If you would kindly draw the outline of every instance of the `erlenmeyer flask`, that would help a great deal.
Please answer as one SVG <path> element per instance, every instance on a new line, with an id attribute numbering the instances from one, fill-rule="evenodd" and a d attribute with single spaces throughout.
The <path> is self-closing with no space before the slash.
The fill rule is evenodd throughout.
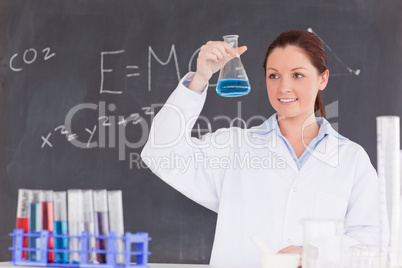
<path id="1" fill-rule="evenodd" d="M 247 95 L 251 89 L 248 78 L 243 65 L 241 61 L 240 56 L 233 58 L 227 55 L 227 59 L 223 61 L 226 62 L 224 66 L 220 71 L 218 82 L 216 88 L 217 93 L 221 96 L 226 97 L 234 97 Z M 224 41 L 233 47 L 237 50 L 238 46 L 238 35 L 227 35 L 223 37 Z"/>

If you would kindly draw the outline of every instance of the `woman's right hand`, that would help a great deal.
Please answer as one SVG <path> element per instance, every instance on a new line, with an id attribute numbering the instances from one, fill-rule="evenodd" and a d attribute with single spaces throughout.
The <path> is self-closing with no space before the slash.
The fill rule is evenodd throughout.
<path id="1" fill-rule="evenodd" d="M 236 49 L 231 46 L 227 43 L 223 41 L 210 41 L 202 46 L 197 59 L 197 69 L 195 74 L 191 82 L 188 86 L 189 89 L 197 91 L 202 92 L 210 79 L 214 73 L 220 70 L 223 66 L 225 62 L 232 58 L 239 56 L 247 50 L 247 46 L 238 47 L 238 55 Z"/>

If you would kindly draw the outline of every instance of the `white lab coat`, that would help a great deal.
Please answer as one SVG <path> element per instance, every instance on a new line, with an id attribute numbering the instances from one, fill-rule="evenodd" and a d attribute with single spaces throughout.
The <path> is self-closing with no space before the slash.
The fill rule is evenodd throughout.
<path id="1" fill-rule="evenodd" d="M 274 251 L 293 245 L 303 245 L 301 220 L 305 218 L 325 218 L 344 219 L 345 229 L 344 243 L 346 247 L 361 243 L 377 244 L 379 239 L 378 177 L 363 147 L 347 139 L 340 139 L 327 134 L 299 171 L 290 153 L 282 139 L 278 138 L 274 131 L 267 133 L 264 125 L 248 129 L 242 129 L 234 127 L 206 134 L 200 139 L 190 137 L 191 130 L 203 107 L 206 97 L 206 89 L 201 95 L 191 91 L 182 84 L 184 78 L 155 117 L 151 129 L 149 139 L 141 154 L 143 160 L 157 176 L 192 200 L 218 213 L 216 230 L 210 265 L 251 266 L 259 266 L 259 251 L 250 238 L 254 233 Z"/>

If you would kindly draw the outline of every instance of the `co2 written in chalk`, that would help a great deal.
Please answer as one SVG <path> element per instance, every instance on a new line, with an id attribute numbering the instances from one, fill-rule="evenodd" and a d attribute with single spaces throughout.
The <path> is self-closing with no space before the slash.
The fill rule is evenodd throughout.
<path id="1" fill-rule="evenodd" d="M 38 50 L 34 48 L 30 48 L 26 49 L 23 53 L 16 53 L 11 57 L 9 62 L 9 66 L 11 70 L 17 72 L 22 71 L 25 66 L 28 65 L 33 64 L 39 60 L 41 59 L 42 60 L 46 61 L 52 58 L 56 55 L 49 47 L 47 47 L 38 52 Z"/>

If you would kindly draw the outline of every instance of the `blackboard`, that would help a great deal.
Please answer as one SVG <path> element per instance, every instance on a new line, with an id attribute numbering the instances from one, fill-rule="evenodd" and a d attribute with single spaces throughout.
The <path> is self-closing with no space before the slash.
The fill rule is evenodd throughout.
<path id="1" fill-rule="evenodd" d="M 211 130 L 232 125 L 247 127 L 261 123 L 257 120 L 246 122 L 254 115 L 267 118 L 274 112 L 268 101 L 262 64 L 267 47 L 280 32 L 290 29 L 311 29 L 325 42 L 331 71 L 330 82 L 323 95 L 329 121 L 345 136 L 362 145 L 369 154 L 372 162 L 376 165 L 376 138 L 375 117 L 381 115 L 402 115 L 402 81 L 399 76 L 402 69 L 402 0 L 340 0 L 279 1 L 269 0 L 208 0 L 189 1 L 185 0 L 145 1 L 80 0 L 72 1 L 50 0 L 0 0 L 0 225 L 0 261 L 10 260 L 11 256 L 7 249 L 12 244 L 8 234 L 14 228 L 18 188 L 65 190 L 74 188 L 109 189 L 123 189 L 125 225 L 127 231 L 147 231 L 153 239 L 150 245 L 150 262 L 208 263 L 216 224 L 216 214 L 190 201 L 161 181 L 138 161 L 151 119 L 175 87 L 179 78 L 194 68 L 199 47 L 209 40 L 221 40 L 224 34 L 239 34 L 239 43 L 248 45 L 248 51 L 241 57 L 252 86 L 251 94 L 241 98 L 222 98 L 216 94 L 214 86 L 217 76 L 213 77 L 201 119 L 196 123 L 193 135 L 197 136 Z M 213 120 L 219 115 L 227 116 L 230 120 Z M 71 119 L 71 129 L 66 127 L 67 118 Z"/>

